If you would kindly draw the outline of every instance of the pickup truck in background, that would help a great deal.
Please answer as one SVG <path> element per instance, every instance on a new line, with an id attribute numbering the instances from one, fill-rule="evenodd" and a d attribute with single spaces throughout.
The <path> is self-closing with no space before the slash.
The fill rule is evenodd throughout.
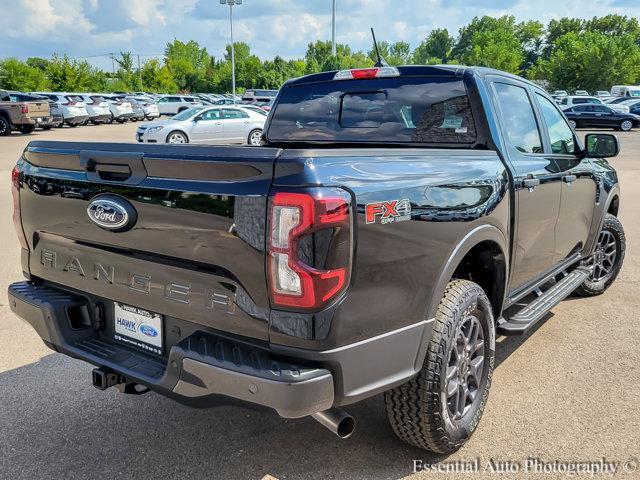
<path id="1" fill-rule="evenodd" d="M 620 150 L 615 135 L 589 133 L 582 144 L 553 100 L 541 88 L 521 78 L 492 69 L 448 66 L 371 67 L 316 74 L 287 82 L 280 91 L 265 126 L 263 147 L 44 142 L 31 142 L 12 172 L 15 227 L 22 246 L 21 263 L 26 280 L 8 287 L 11 310 L 31 324 L 50 349 L 93 363 L 92 382 L 99 390 L 113 386 L 136 395 L 151 390 L 197 408 L 233 402 L 269 409 L 288 419 L 311 416 L 342 438 L 352 434 L 356 422 L 344 409 L 356 402 L 383 392 L 390 424 L 403 441 L 436 452 L 449 453 L 463 445 L 477 427 L 488 398 L 495 362 L 495 336 L 524 334 L 569 294 L 598 295 L 613 284 L 625 255 L 625 234 L 617 217 L 620 194 L 616 173 L 606 160 Z"/>
<path id="2" fill-rule="evenodd" d="M 44 123 L 49 119 L 50 115 L 48 100 L 36 101 L 28 101 L 14 102 L 11 98 L 10 93 L 5 91 L 0 91 L 0 136 L 8 136 L 14 128 L 24 134 L 32 133 L 38 123 Z"/>

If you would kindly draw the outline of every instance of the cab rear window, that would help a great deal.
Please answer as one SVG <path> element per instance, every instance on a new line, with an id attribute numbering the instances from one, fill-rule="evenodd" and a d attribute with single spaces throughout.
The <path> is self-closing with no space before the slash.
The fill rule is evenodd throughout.
<path id="1" fill-rule="evenodd" d="M 274 142 L 396 143 L 419 144 L 455 143 L 470 144 L 476 140 L 476 130 L 465 86 L 461 79 L 443 78 L 410 78 L 400 78 L 342 81 L 286 87 L 275 109 L 268 133 L 268 140 Z"/>

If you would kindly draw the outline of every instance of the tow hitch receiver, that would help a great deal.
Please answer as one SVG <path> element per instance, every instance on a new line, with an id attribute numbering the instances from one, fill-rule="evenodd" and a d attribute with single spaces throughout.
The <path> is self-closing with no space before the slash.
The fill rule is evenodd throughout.
<path id="1" fill-rule="evenodd" d="M 115 386 L 121 393 L 133 395 L 141 395 L 150 391 L 149 388 L 134 382 L 130 382 L 123 376 L 117 373 L 102 367 L 92 369 L 92 382 L 94 387 L 100 390 L 104 390 Z"/>

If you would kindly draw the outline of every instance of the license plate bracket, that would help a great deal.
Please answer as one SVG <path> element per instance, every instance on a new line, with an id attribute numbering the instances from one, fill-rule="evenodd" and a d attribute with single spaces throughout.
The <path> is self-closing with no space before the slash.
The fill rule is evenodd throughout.
<path id="1" fill-rule="evenodd" d="M 115 340 L 151 353 L 159 355 L 163 355 L 163 320 L 162 315 L 129 305 L 114 302 L 114 336 Z"/>

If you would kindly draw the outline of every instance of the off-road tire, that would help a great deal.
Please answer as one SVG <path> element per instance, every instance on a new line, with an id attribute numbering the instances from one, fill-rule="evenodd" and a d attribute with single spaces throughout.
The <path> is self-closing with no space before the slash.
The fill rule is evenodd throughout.
<path id="1" fill-rule="evenodd" d="M 35 129 L 35 125 L 19 125 L 15 128 L 23 134 L 31 134 Z"/>
<path id="2" fill-rule="evenodd" d="M 625 255 L 626 245 L 626 238 L 622 224 L 613 214 L 606 214 L 599 237 L 596 241 L 598 241 L 603 232 L 608 232 L 615 239 L 616 257 L 611 270 L 608 274 L 601 278 L 595 279 L 591 277 L 587 278 L 582 285 L 577 288 L 574 293 L 579 296 L 595 296 L 604 293 L 616 279 L 622 267 Z M 590 261 L 588 259 L 585 263 L 589 265 Z"/>
<path id="3" fill-rule="evenodd" d="M 0 116 L 0 136 L 7 136 L 11 134 L 11 132 L 12 128 L 11 123 L 8 119 L 3 116 Z"/>
<path id="4" fill-rule="evenodd" d="M 454 280 L 448 284 L 436 313 L 432 336 L 429 343 L 423 366 L 419 373 L 407 382 L 386 392 L 384 396 L 388 417 L 393 430 L 400 439 L 414 446 L 438 453 L 448 454 L 457 450 L 469 439 L 479 422 L 488 398 L 495 358 L 495 323 L 490 302 L 480 286 L 468 280 Z M 461 325 L 471 316 L 476 316 L 483 330 L 484 361 L 481 368 L 482 374 L 473 402 L 469 406 L 469 410 L 459 420 L 453 420 L 448 406 L 446 390 L 447 385 L 446 374 L 449 367 L 452 348 L 461 331 Z"/>

